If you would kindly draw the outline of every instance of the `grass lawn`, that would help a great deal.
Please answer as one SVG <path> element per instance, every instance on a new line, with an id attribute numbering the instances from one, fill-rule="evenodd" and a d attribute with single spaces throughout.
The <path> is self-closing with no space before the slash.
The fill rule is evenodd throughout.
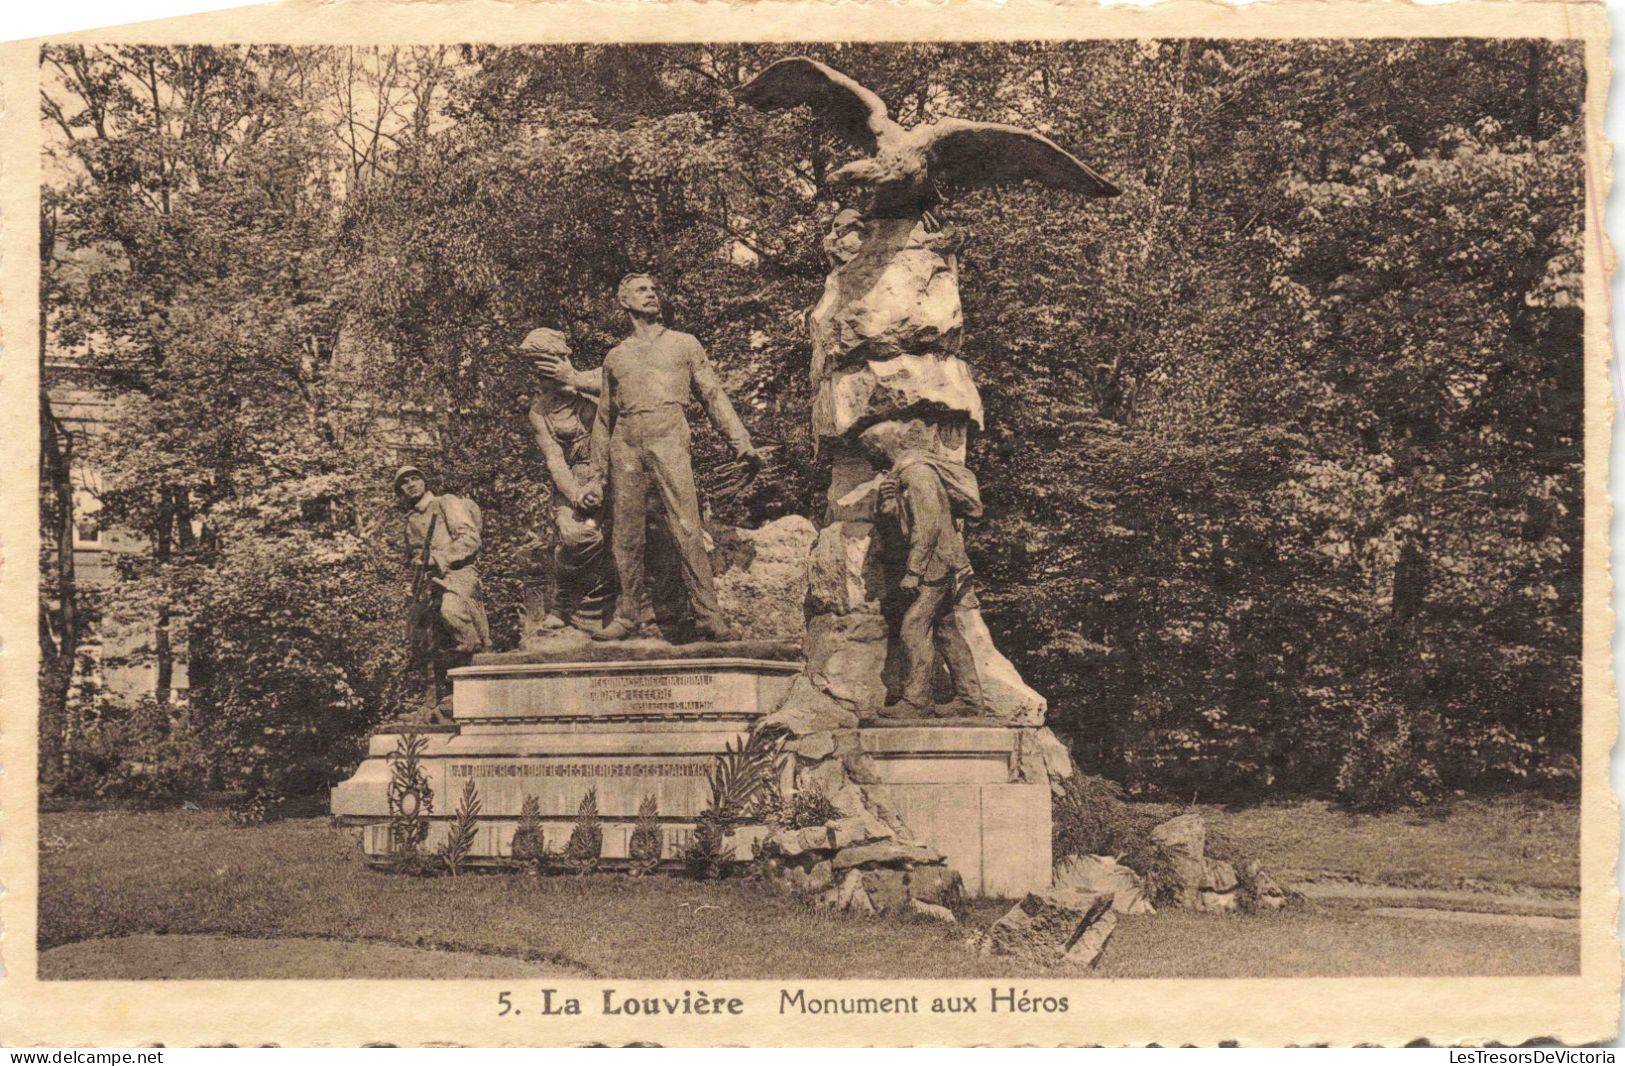
<path id="1" fill-rule="evenodd" d="M 149 934 L 198 934 L 430 948 L 533 962 L 548 972 L 657 979 L 1040 976 L 1006 959 L 980 957 L 965 946 L 967 931 L 992 922 L 1007 905 L 982 900 L 958 928 L 911 920 L 857 918 L 820 913 L 797 901 L 767 896 L 749 882 L 700 883 L 676 877 L 527 877 L 496 874 L 418 880 L 371 871 L 363 863 L 352 831 L 332 828 L 325 819 L 292 820 L 241 830 L 217 812 L 43 814 L 39 945 L 42 977 L 83 977 L 96 972 L 82 941 Z M 1572 933 L 1385 918 L 1342 911 L 1308 911 L 1271 917 L 1215 916 L 1172 912 L 1122 921 L 1096 974 L 1103 977 L 1498 974 L 1572 973 L 1578 966 L 1578 937 Z M 395 961 L 401 977 L 460 976 L 459 959 L 418 954 Z M 305 971 L 245 952 L 242 976 L 288 976 Z M 151 976 L 200 976 L 182 954 L 169 970 L 154 957 Z M 207 976 L 225 976 L 233 964 L 215 959 Z M 143 940 L 107 942 L 126 955 Z M 119 974 L 135 977 L 124 957 Z"/>
<path id="2" fill-rule="evenodd" d="M 1538 894 L 1577 897 L 1579 890 L 1579 805 L 1513 797 L 1486 801 L 1462 801 L 1423 811 L 1374 815 L 1343 812 L 1323 802 L 1300 802 L 1232 810 L 1213 805 L 1179 808 L 1159 804 L 1156 809 L 1170 816 L 1188 808 L 1201 812 L 1211 827 L 1231 839 L 1242 854 L 1258 858 L 1268 868 L 1285 877 L 1344 877 L 1372 884 L 1435 889 L 1478 888 L 1531 890 Z"/>

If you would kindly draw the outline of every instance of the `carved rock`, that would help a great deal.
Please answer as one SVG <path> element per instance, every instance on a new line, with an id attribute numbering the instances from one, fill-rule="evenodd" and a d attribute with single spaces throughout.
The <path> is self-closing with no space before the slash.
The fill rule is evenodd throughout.
<path id="1" fill-rule="evenodd" d="M 783 730 L 796 737 L 801 737 L 855 727 L 858 723 L 857 715 L 833 699 L 806 676 L 802 674 L 793 678 L 789 691 L 777 708 L 760 722 L 756 728 L 770 728 Z"/>
<path id="2" fill-rule="evenodd" d="M 711 554 L 718 602 L 723 615 L 753 639 L 796 639 L 802 635 L 808 575 L 806 559 L 818 534 L 812 523 L 800 515 L 782 517 L 755 530 L 720 526 L 713 533 L 714 549 Z"/>
<path id="3" fill-rule="evenodd" d="M 844 445 L 836 444 L 829 448 L 831 459 L 831 479 L 827 494 L 826 522 L 832 525 L 847 522 L 873 523 L 878 515 L 878 490 L 881 475 L 866 458 L 855 454 Z"/>
<path id="4" fill-rule="evenodd" d="M 1023 729 L 1019 735 L 1017 757 L 1017 779 L 1026 783 L 1048 783 L 1054 796 L 1063 794 L 1065 781 L 1073 772 L 1072 760 L 1065 745 L 1049 728 Z"/>
<path id="5" fill-rule="evenodd" d="M 963 324 L 956 255 L 957 236 L 948 231 L 931 232 L 917 219 L 860 219 L 843 212 L 832 234 L 835 266 L 826 278 L 825 291 L 808 317 L 814 350 L 813 376 L 815 383 L 838 368 L 871 359 L 885 359 L 901 353 L 936 351 L 951 355 L 959 349 Z"/>
<path id="6" fill-rule="evenodd" d="M 981 681 L 987 715 L 1005 724 L 1038 726 L 1043 724 L 1047 706 L 1045 698 L 1026 684 L 1014 666 L 997 649 L 977 607 L 960 605 L 955 608 L 955 616 L 971 652 Z"/>
<path id="7" fill-rule="evenodd" d="M 832 803 L 836 802 L 834 798 L 850 785 L 844 770 L 839 760 L 828 759 L 814 765 L 799 776 L 799 787 L 812 789 L 830 798 Z M 842 811 L 843 816 L 850 812 Z M 841 810 L 837 803 L 836 809 Z"/>
<path id="8" fill-rule="evenodd" d="M 983 426 L 983 403 L 965 362 L 956 356 L 905 353 L 835 371 L 819 384 L 813 403 L 813 431 L 821 441 L 845 438 L 875 422 L 923 417 L 949 421 L 960 420 Z"/>
<path id="9" fill-rule="evenodd" d="M 851 521 L 830 525 L 819 531 L 809 559 L 802 560 L 806 568 L 807 608 L 813 614 L 847 614 L 853 612 L 879 613 L 884 581 L 879 540 L 871 523 Z"/>
<path id="10" fill-rule="evenodd" d="M 785 750 L 807 760 L 818 761 L 828 756 L 834 752 L 834 734 L 830 732 L 818 732 L 808 734 L 785 745 Z"/>
<path id="11" fill-rule="evenodd" d="M 858 734 L 850 729 L 834 735 L 834 755 L 839 759 L 849 781 L 859 785 L 880 783 L 880 776 L 873 759 L 864 751 Z M 861 797 L 859 807 L 865 809 L 872 805 L 868 796 L 859 789 Z M 842 802 L 837 795 L 834 799 L 838 806 Z"/>
<path id="12" fill-rule="evenodd" d="M 886 658 L 888 632 L 885 619 L 878 614 L 854 613 L 845 615 L 815 615 L 808 620 L 804 647 L 807 675 L 815 686 L 841 704 L 858 709 L 877 708 L 883 704 L 885 695 L 882 673 Z"/>

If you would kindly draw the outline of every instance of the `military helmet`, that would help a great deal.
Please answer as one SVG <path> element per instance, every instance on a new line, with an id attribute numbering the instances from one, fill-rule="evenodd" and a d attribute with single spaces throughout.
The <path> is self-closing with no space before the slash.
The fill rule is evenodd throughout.
<path id="1" fill-rule="evenodd" d="M 427 477 L 423 470 L 415 465 L 408 464 L 400 467 L 394 475 L 393 484 L 395 491 L 399 492 L 401 483 L 406 477 L 414 475 L 427 481 Z"/>

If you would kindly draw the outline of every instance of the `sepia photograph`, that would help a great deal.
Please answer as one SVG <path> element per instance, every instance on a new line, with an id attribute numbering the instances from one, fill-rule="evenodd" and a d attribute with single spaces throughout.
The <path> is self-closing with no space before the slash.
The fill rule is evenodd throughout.
<path id="1" fill-rule="evenodd" d="M 1612 696 L 1583 744 L 1582 684 L 1607 688 L 1606 498 L 1586 412 L 1605 410 L 1599 179 L 1588 94 L 1599 71 L 1579 36 L 1099 36 L 542 43 L 37 43 L 37 647 L 37 887 L 28 928 L 39 995 L 105 982 L 442 981 L 503 1043 L 563 1040 L 544 1019 L 752 1022 L 733 1039 L 778 1044 L 769 1025 L 1008 1015 L 1081 1041 L 1094 990 L 1147 982 L 1415 978 L 1601 978 L 1582 958 L 1613 957 L 1611 881 L 1582 893 L 1582 806 L 1618 835 L 1606 778 Z"/>

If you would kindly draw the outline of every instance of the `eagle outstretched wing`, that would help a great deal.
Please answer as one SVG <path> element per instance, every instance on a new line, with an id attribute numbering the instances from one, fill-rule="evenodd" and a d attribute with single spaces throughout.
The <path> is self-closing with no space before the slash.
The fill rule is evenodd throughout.
<path id="1" fill-rule="evenodd" d="M 1117 196 L 1121 189 L 1042 134 L 1015 126 L 950 118 L 930 126 L 926 149 L 931 177 L 942 185 L 965 187 L 1033 181 L 1098 197 Z"/>
<path id="2" fill-rule="evenodd" d="M 772 64 L 735 92 L 742 101 L 761 110 L 789 109 L 805 104 L 821 115 L 840 136 L 866 152 L 873 153 L 880 138 L 900 129 L 888 117 L 885 103 L 873 92 L 838 70 L 806 57 L 790 57 Z"/>

